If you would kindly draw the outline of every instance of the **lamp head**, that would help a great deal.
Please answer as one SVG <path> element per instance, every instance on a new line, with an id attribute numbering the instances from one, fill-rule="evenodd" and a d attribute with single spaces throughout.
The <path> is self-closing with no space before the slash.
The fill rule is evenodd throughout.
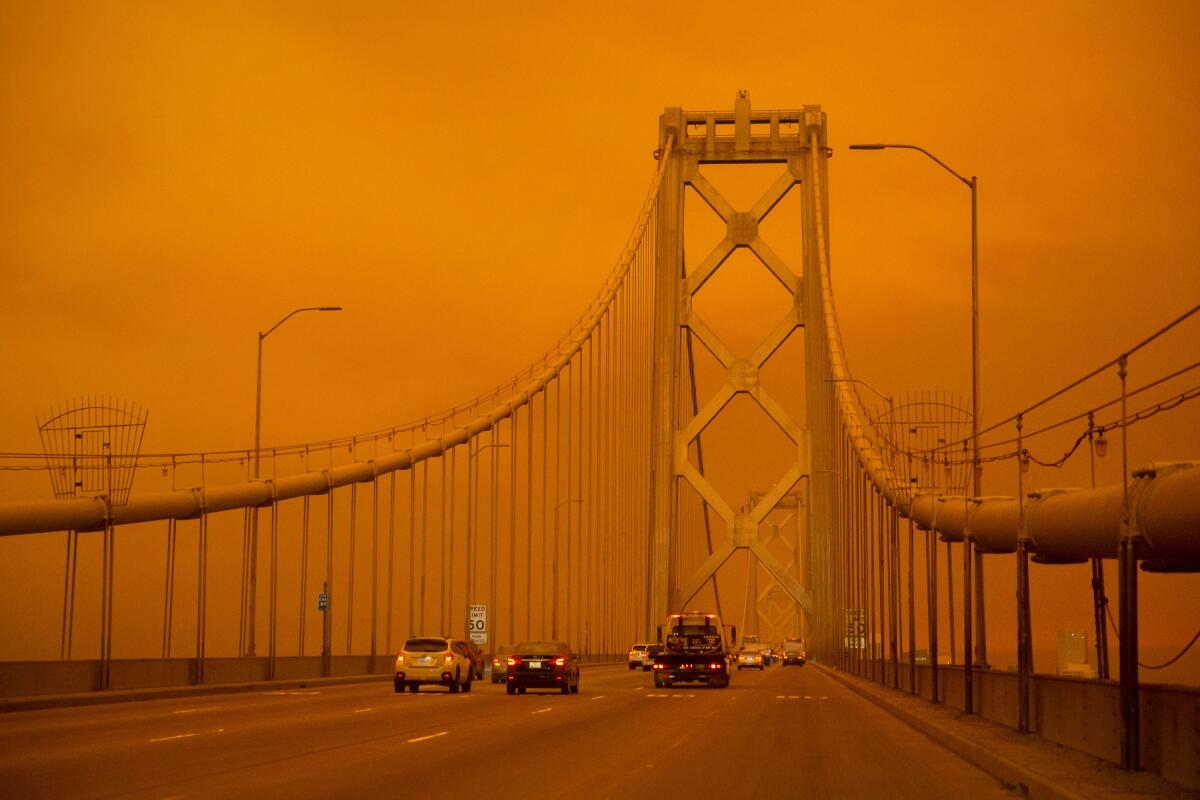
<path id="1" fill-rule="evenodd" d="M 866 143 L 864 144 L 853 144 L 849 145 L 849 149 L 854 150 L 881 150 L 886 148 L 886 144 L 876 143 Z"/>

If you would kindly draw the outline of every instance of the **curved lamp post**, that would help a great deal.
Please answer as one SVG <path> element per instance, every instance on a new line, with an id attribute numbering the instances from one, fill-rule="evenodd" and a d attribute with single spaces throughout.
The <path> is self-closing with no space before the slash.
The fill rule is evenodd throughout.
<path id="1" fill-rule="evenodd" d="M 257 335 L 257 364 L 254 447 L 253 458 L 253 477 L 256 481 L 260 476 L 262 371 L 263 357 L 263 341 L 274 331 L 296 314 L 307 311 L 342 311 L 341 306 L 297 307 L 264 332 L 260 331 Z M 257 555 L 258 508 L 255 508 L 252 517 L 251 531 L 250 564 L 248 591 L 246 656 L 255 656 L 255 634 Z"/>
<path id="2" fill-rule="evenodd" d="M 980 402 L 979 377 L 978 250 L 977 225 L 977 176 L 966 178 L 924 148 L 909 144 L 870 143 L 849 145 L 850 150 L 910 149 L 920 152 L 955 177 L 971 190 L 971 316 L 972 434 L 973 490 L 970 494 L 975 497 L 982 497 L 982 466 L 979 455 Z M 980 664 L 987 665 L 985 622 L 983 600 L 983 571 L 981 554 L 974 552 L 975 596 L 976 655 Z M 965 654 L 966 712 L 972 713 L 972 663 L 968 631 Z M 971 603 L 970 590 L 965 588 L 968 596 L 964 598 L 965 605 Z M 969 611 L 964 621 L 969 624 Z M 964 581 L 969 580 L 969 575 L 964 574 Z"/>

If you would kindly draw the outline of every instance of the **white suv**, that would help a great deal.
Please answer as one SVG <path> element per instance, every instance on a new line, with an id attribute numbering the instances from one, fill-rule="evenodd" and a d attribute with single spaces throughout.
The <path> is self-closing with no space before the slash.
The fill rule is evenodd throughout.
<path id="1" fill-rule="evenodd" d="M 628 654 L 628 667 L 630 670 L 641 669 L 646 669 L 647 665 L 653 663 L 653 655 L 648 651 L 653 643 L 634 643 Z"/>
<path id="2" fill-rule="evenodd" d="M 452 638 L 430 637 L 426 638 L 411 638 L 406 640 L 395 661 L 394 690 L 399 694 L 407 687 L 411 693 L 417 693 L 422 684 L 444 685 L 452 693 L 471 691 L 474 674 L 473 666 L 465 642 Z"/>

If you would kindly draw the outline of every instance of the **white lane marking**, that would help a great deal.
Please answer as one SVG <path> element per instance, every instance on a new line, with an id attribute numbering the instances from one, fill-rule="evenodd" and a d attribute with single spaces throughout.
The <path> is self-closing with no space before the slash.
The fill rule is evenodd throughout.
<path id="1" fill-rule="evenodd" d="M 642 691 L 644 687 L 637 687 L 633 690 L 636 691 Z"/>
<path id="2" fill-rule="evenodd" d="M 789 699 L 800 699 L 799 695 L 789 695 Z"/>
<path id="3" fill-rule="evenodd" d="M 811 696 L 805 695 L 803 699 L 810 700 L 814 698 Z"/>
<path id="4" fill-rule="evenodd" d="M 273 691 L 265 692 L 264 694 L 277 696 L 288 695 L 318 695 L 322 692 L 315 690 L 309 690 L 307 691 Z"/>
<path id="5" fill-rule="evenodd" d="M 443 731 L 438 733 L 414 738 L 407 740 L 408 743 L 412 743 L 419 742 L 443 736 L 448 734 L 448 731 Z"/>
<path id="6" fill-rule="evenodd" d="M 827 700 L 829 699 L 828 696 L 821 696 L 820 699 L 823 700 Z"/>
<path id="7" fill-rule="evenodd" d="M 595 696 L 591 698 L 592 701 L 601 699 L 606 696 L 601 695 L 599 696 Z"/>
<path id="8" fill-rule="evenodd" d="M 376 710 L 373 706 L 368 708 L 357 709 L 352 713 L 361 713 L 368 712 Z"/>
<path id="9" fill-rule="evenodd" d="M 534 714 L 538 714 L 547 712 L 553 709 L 551 707 L 547 707 L 533 712 L 530 713 Z"/>
<path id="10" fill-rule="evenodd" d="M 152 743 L 175 740 L 193 737 L 199 735 L 195 733 L 189 733 L 159 738 L 153 738 L 148 741 Z"/>
<path id="11" fill-rule="evenodd" d="M 782 695 L 778 695 L 777 694 L 776 699 L 786 699 L 786 696 Z"/>

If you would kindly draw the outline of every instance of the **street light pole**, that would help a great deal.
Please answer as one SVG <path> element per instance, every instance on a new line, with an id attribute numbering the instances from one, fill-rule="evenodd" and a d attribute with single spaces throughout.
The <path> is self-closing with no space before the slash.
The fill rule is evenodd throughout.
<path id="1" fill-rule="evenodd" d="M 918 151 L 936 163 L 968 187 L 971 193 L 971 336 L 972 348 L 971 365 L 972 387 L 972 433 L 973 497 L 983 497 L 982 477 L 983 469 L 979 454 L 980 404 L 979 353 L 978 237 L 977 232 L 977 176 L 964 177 L 925 149 L 915 145 L 870 143 L 872 144 L 853 144 L 848 147 L 853 150 L 909 149 Z M 974 551 L 975 589 L 976 658 L 981 666 L 987 666 L 982 557 L 979 551 Z"/>
<path id="2" fill-rule="evenodd" d="M 254 447 L 253 458 L 253 479 L 257 481 L 260 477 L 262 381 L 263 341 L 275 330 L 296 314 L 307 311 L 342 311 L 340 306 L 324 306 L 320 307 L 306 307 L 293 310 L 264 332 L 257 332 L 257 362 Z M 256 649 L 255 642 L 256 591 L 257 569 L 258 507 L 254 507 L 251 519 L 251 537 L 247 608 L 247 634 L 245 655 L 253 657 Z"/>

